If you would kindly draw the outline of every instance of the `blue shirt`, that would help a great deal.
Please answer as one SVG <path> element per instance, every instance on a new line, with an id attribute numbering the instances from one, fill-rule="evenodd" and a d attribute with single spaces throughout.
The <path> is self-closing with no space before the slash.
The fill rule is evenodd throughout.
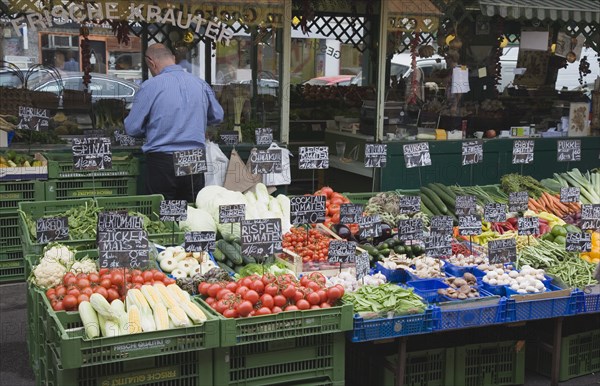
<path id="1" fill-rule="evenodd" d="M 217 124 L 223 120 L 224 113 L 211 88 L 206 82 L 187 72 L 177 65 L 172 65 L 163 69 L 161 73 L 154 77 L 145 81 L 134 97 L 133 105 L 129 114 L 125 120 L 125 129 L 127 134 L 134 137 L 146 137 L 147 141 L 142 147 L 143 152 L 159 152 L 170 153 L 177 151 L 197 149 L 205 144 L 205 131 L 207 124 Z"/>

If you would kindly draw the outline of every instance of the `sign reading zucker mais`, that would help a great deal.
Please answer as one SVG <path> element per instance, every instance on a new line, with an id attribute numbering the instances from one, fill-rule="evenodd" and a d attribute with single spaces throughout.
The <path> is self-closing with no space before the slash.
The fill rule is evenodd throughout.
<path id="1" fill-rule="evenodd" d="M 188 9 L 187 13 L 171 7 L 148 4 L 139 4 L 131 3 L 124 8 L 123 3 L 111 2 L 99 2 L 94 4 L 88 3 L 78 4 L 72 3 L 67 6 L 57 5 L 48 10 L 42 9 L 37 12 L 33 10 L 22 10 L 27 14 L 10 21 L 17 35 L 21 36 L 20 28 L 23 23 L 27 23 L 31 29 L 46 28 L 73 22 L 81 23 L 91 20 L 118 20 L 143 21 L 149 23 L 170 24 L 183 29 L 193 28 L 195 32 L 199 33 L 203 26 L 206 26 L 204 35 L 218 42 L 229 44 L 234 32 L 225 23 L 237 21 L 247 24 L 257 23 L 267 19 L 272 25 L 280 25 L 283 21 L 283 14 L 270 7 L 257 7 L 242 5 L 213 5 L 206 4 L 198 9 Z"/>

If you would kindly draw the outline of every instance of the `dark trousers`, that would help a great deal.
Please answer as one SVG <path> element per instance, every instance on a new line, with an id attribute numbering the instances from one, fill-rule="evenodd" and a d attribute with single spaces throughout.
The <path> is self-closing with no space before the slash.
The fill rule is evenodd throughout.
<path id="1" fill-rule="evenodd" d="M 195 203 L 195 198 L 197 194 L 204 186 L 204 173 L 184 176 L 179 177 L 175 176 L 175 171 L 172 154 L 154 152 L 145 154 L 146 160 L 146 194 L 162 194 L 166 200 L 186 200 L 191 203 Z"/>

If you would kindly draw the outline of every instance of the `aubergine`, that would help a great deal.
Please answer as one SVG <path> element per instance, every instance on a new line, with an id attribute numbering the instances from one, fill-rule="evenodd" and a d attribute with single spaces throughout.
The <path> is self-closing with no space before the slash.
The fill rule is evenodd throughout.
<path id="1" fill-rule="evenodd" d="M 333 224 L 332 227 L 333 231 L 340 237 L 343 239 L 347 240 L 351 240 L 353 237 L 350 228 L 343 224 Z"/>

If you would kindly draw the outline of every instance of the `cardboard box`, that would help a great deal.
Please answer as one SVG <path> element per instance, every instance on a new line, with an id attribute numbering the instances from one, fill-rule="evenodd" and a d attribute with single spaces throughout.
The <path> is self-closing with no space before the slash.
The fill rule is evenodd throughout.
<path id="1" fill-rule="evenodd" d="M 46 159 L 43 155 L 39 153 L 35 153 L 33 158 L 42 162 L 42 166 L 32 167 L 0 167 L 0 181 L 30 180 L 41 180 L 48 179 L 48 168 Z"/>

